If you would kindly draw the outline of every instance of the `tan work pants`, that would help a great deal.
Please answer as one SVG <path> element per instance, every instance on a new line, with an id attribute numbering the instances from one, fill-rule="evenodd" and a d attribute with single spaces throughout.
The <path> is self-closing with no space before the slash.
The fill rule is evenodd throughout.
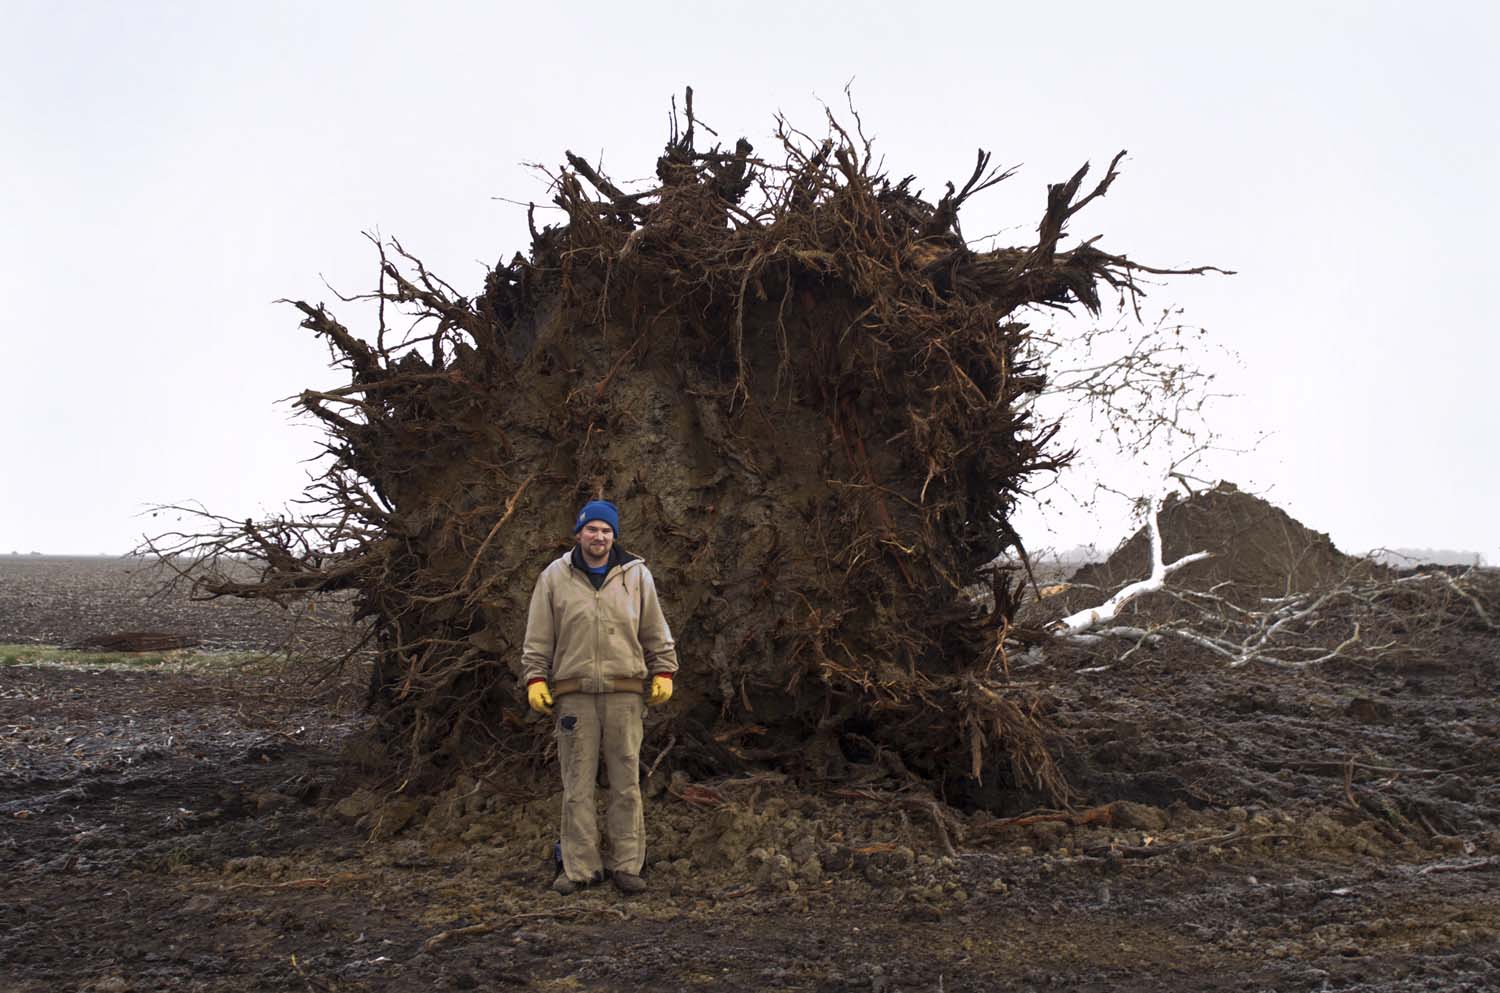
<path id="1" fill-rule="evenodd" d="M 610 844 L 610 870 L 639 874 L 644 863 L 645 837 L 642 799 L 639 784 L 638 758 L 643 736 L 642 721 L 644 698 L 639 692 L 589 693 L 579 692 L 565 695 L 556 700 L 556 733 L 563 785 L 561 844 L 564 870 L 570 879 L 582 883 L 596 879 L 602 871 L 594 789 L 601 757 L 608 777 L 606 827 Z"/>

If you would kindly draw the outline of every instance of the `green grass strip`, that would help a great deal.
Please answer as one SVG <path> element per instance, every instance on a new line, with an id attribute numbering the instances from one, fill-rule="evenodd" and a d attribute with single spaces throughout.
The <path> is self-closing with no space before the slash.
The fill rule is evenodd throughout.
<path id="1" fill-rule="evenodd" d="M 243 668 L 258 663 L 274 663 L 280 660 L 278 656 L 262 652 L 222 651 L 191 649 L 137 653 L 71 649 L 47 645 L 0 644 L 0 666 L 48 666 L 95 669 L 122 669 L 176 671 L 214 671 Z"/>

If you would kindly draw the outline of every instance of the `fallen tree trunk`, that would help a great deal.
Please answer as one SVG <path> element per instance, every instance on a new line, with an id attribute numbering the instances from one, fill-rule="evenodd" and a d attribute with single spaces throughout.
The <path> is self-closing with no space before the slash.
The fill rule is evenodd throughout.
<path id="1" fill-rule="evenodd" d="M 1078 637 L 1099 626 L 1115 620 L 1124 606 L 1138 597 L 1162 590 L 1169 576 L 1183 567 L 1211 557 L 1209 551 L 1197 551 L 1183 556 L 1170 563 L 1164 562 L 1159 517 L 1165 494 L 1153 500 L 1146 516 L 1146 525 L 1150 559 L 1148 576 L 1123 587 L 1102 604 L 1077 611 L 1054 622 L 1051 626 L 1053 630 L 1065 637 Z"/>
<path id="2" fill-rule="evenodd" d="M 668 765 L 702 773 L 767 762 L 808 777 L 843 778 L 851 761 L 882 762 L 936 782 L 947 798 L 963 800 L 985 781 L 1028 788 L 1062 803 L 1068 792 L 1048 749 L 1044 704 L 997 678 L 1006 610 L 982 610 L 968 594 L 1000 552 L 1024 549 L 1009 520 L 1022 485 L 1069 460 L 1030 411 L 1045 381 L 1018 313 L 1030 307 L 1099 307 L 1100 284 L 1132 294 L 1139 265 L 1087 243 L 1062 247 L 1069 219 L 1112 186 L 1120 156 L 1087 191 L 1087 166 L 1050 190 L 1036 245 L 976 253 L 963 239 L 957 217 L 967 198 L 1006 178 L 981 151 L 970 179 L 932 204 L 875 172 L 869 146 L 832 123 L 829 139 L 810 143 L 783 126 L 779 163 L 755 156 L 749 142 L 698 152 L 690 97 L 686 122 L 656 164 L 657 187 L 628 194 L 571 152 L 553 187 L 567 223 L 534 231 L 530 254 L 494 268 L 478 297 L 461 296 L 396 243 L 380 244 L 379 322 L 369 341 L 353 334 L 320 304 L 295 304 L 350 375 L 342 387 L 302 393 L 299 404 L 326 426 L 329 467 L 307 496 L 325 510 L 295 519 L 229 524 L 177 543 L 205 555 L 202 593 L 279 599 L 352 588 L 380 646 L 374 688 L 407 782 L 441 779 L 463 762 L 536 759 L 547 746 L 547 725 L 528 716 L 515 685 L 528 594 L 543 565 L 569 545 L 574 508 L 601 493 L 621 506 L 620 543 L 650 563 L 685 666 L 674 703 L 650 725 L 647 753 L 674 742 Z M 214 556 L 231 553 L 256 559 L 259 577 L 239 582 L 213 572 Z M 386 319 L 396 309 L 416 317 L 416 330 L 398 340 Z"/>

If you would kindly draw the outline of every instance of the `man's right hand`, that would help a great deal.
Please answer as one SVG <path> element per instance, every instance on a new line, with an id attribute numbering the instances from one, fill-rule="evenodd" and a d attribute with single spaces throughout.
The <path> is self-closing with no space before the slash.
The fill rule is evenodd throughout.
<path id="1" fill-rule="evenodd" d="M 527 688 L 529 706 L 535 711 L 544 714 L 551 714 L 554 701 L 547 683 L 543 680 L 538 680 L 529 684 Z"/>

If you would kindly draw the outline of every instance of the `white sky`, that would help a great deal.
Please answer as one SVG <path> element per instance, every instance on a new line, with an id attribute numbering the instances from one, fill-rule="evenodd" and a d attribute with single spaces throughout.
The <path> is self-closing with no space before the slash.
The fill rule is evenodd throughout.
<path id="1" fill-rule="evenodd" d="M 1488 3 L 1206 4 L 577 3 L 567 6 L 488 3 L 72 3 L 0 1 L 0 315 L 0 441 L 0 551 L 121 552 L 169 522 L 138 516 L 148 505 L 194 499 L 230 516 L 262 515 L 300 492 L 318 434 L 275 400 L 340 379 L 282 297 L 332 301 L 319 276 L 347 294 L 373 285 L 374 258 L 361 230 L 395 236 L 463 292 L 477 292 L 486 267 L 527 247 L 524 209 L 492 198 L 540 199 L 543 185 L 525 162 L 561 163 L 564 148 L 597 158 L 618 180 L 648 176 L 665 137 L 669 97 L 692 84 L 699 113 L 730 143 L 742 133 L 768 151 L 776 110 L 809 130 L 822 130 L 821 100 L 841 109 L 846 81 L 893 174 L 915 173 L 929 192 L 968 174 L 977 145 L 1023 170 L 966 211 L 969 236 L 1008 227 L 1006 243 L 1031 237 L 1047 184 L 1129 148 L 1120 182 L 1076 219 L 1073 233 L 1155 265 L 1215 263 L 1241 275 L 1176 280 L 1153 291 L 1150 307 L 1177 305 L 1241 358 L 1218 429 L 1237 442 L 1271 431 L 1254 453 L 1206 468 L 1256 488 L 1349 551 L 1391 544 L 1468 548 L 1500 561 L 1497 377 L 1500 339 L 1483 298 L 1498 224 L 1500 6 Z M 1048 518 L 1058 534 L 1030 533 L 1031 544 L 1116 541 L 1124 526 L 1116 511 Z"/>

